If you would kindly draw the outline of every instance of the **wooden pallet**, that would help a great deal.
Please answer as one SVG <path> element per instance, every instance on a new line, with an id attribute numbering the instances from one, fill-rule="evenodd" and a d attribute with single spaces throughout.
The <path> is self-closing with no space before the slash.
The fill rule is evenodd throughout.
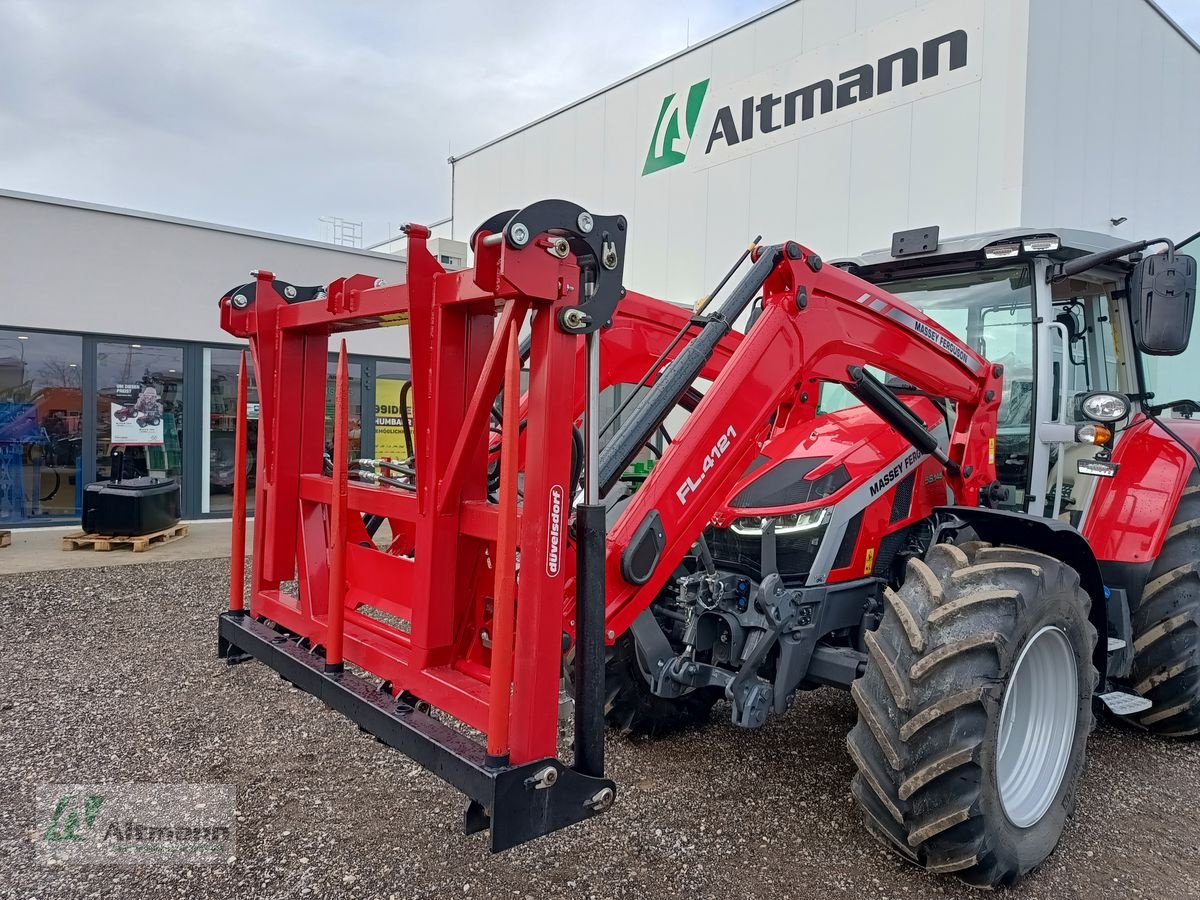
<path id="1" fill-rule="evenodd" d="M 0 549 L 11 545 L 11 531 L 5 530 L 0 531 Z"/>
<path id="2" fill-rule="evenodd" d="M 187 536 L 189 528 L 187 524 L 177 524 L 169 528 L 144 535 L 130 536 L 113 536 L 79 532 L 67 535 L 62 538 L 62 550 L 92 549 L 99 552 L 106 552 L 114 549 L 129 547 L 136 553 L 144 552 L 158 546 L 178 540 Z"/>

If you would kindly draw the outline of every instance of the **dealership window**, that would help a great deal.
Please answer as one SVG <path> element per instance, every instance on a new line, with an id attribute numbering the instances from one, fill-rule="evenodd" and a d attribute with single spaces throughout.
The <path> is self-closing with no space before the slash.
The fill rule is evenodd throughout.
<path id="1" fill-rule="evenodd" d="M 231 512 L 234 481 L 237 476 L 235 469 L 237 398 L 239 369 L 242 351 L 232 349 L 204 348 L 202 368 L 207 394 L 205 405 L 207 427 L 203 437 L 201 461 L 204 470 L 202 477 L 201 513 L 223 514 Z M 247 486 L 247 509 L 253 509 L 258 437 L 259 401 L 251 357 L 247 354 L 249 379 L 246 410 L 247 442 L 246 469 L 242 474 Z"/>
<path id="2" fill-rule="evenodd" d="M 78 516 L 82 474 L 82 340 L 80 336 L 0 330 L 0 526 L 15 526 L 75 520 Z"/>
<path id="3" fill-rule="evenodd" d="M 122 460 L 122 477 L 156 476 L 177 478 L 183 486 L 184 466 L 184 353 L 183 346 L 102 341 L 96 344 L 96 475 L 101 480 L 112 478 L 114 458 Z"/>
<path id="4" fill-rule="evenodd" d="M 409 363 L 379 359 L 375 366 L 375 384 L 374 455 L 379 458 L 404 460 L 412 454 L 404 429 L 400 404 L 403 398 L 410 426 L 412 421 L 412 406 L 411 391 L 403 390 L 412 375 Z"/>
<path id="5" fill-rule="evenodd" d="M 348 362 L 349 438 L 349 457 L 353 459 L 362 457 L 362 368 L 360 362 Z M 337 365 L 336 357 L 331 357 L 327 369 L 325 433 L 325 450 L 332 452 L 335 395 L 335 385 Z"/>

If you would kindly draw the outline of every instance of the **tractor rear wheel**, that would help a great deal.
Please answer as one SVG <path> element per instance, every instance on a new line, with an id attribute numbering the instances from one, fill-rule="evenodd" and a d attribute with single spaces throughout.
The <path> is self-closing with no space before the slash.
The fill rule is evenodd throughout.
<path id="1" fill-rule="evenodd" d="M 1139 723 L 1156 734 L 1180 738 L 1200 735 L 1200 475 L 1194 474 L 1181 499 L 1161 552 L 1152 566 L 1142 597 L 1132 616 L 1134 640 L 1133 680 L 1136 692 L 1153 702 L 1153 708 L 1136 717 Z"/>
<path id="2" fill-rule="evenodd" d="M 1097 633 L 1088 620 L 1090 600 L 1074 570 L 1060 561 L 1028 550 L 975 543 L 961 547 L 937 544 L 923 560 L 910 560 L 903 588 L 886 592 L 886 614 L 879 628 L 866 636 L 869 653 L 866 673 L 851 686 L 859 714 L 847 744 L 857 768 L 851 790 L 863 808 L 865 824 L 903 857 L 931 872 L 951 872 L 970 884 L 983 887 L 1011 885 L 1051 854 L 1074 807 L 1092 720 L 1091 698 L 1098 675 L 1091 659 Z"/>
<path id="3" fill-rule="evenodd" d="M 641 669 L 632 633 L 626 632 L 609 650 L 606 672 L 605 716 L 609 726 L 623 733 L 637 736 L 656 737 L 700 726 L 709 720 L 712 707 L 723 694 L 720 690 L 713 688 L 698 689 L 677 699 L 659 697 L 652 693 Z"/>

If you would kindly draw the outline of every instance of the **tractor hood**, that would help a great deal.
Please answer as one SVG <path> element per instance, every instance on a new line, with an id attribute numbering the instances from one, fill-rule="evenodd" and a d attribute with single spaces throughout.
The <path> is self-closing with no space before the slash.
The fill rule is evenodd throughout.
<path id="1" fill-rule="evenodd" d="M 908 452 L 915 452 L 909 442 L 863 405 L 819 416 L 804 424 L 776 434 L 768 441 L 711 522 L 722 529 L 738 518 L 772 516 L 818 509 L 833 505 L 892 466 Z M 922 396 L 904 396 L 903 401 L 932 429 L 945 430 L 944 420 L 934 404 Z"/>

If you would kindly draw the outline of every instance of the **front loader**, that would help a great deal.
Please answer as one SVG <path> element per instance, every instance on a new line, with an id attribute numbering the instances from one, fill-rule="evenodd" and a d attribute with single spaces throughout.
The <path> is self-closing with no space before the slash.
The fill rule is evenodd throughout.
<path id="1" fill-rule="evenodd" d="M 407 283 L 389 286 L 359 275 L 314 288 L 292 285 L 264 272 L 221 298 L 222 326 L 251 343 L 261 400 L 250 604 L 244 602 L 236 540 L 230 610 L 219 617 L 220 653 L 231 662 L 256 657 L 467 794 L 466 831 L 490 830 L 492 850 L 501 850 L 604 812 L 617 798 L 603 763 L 604 723 L 649 732 L 704 718 L 720 700 L 736 726 L 759 728 L 804 690 L 828 684 L 852 690 L 861 714 L 848 745 L 859 771 L 852 786 L 871 828 L 913 862 L 984 885 L 1012 883 L 1052 852 L 1073 805 L 1092 719 L 1092 694 L 1108 662 L 1106 587 L 1094 552 L 1069 523 L 1011 510 L 996 468 L 1005 371 L 932 317 L 794 242 L 751 246 L 749 271 L 725 293 L 726 277 L 695 313 L 626 290 L 622 280 L 628 222 L 560 201 L 543 201 L 485 222 L 472 238 L 475 268 L 445 273 L 426 249 L 427 228 L 409 226 Z M 324 446 L 328 337 L 348 330 L 407 325 L 413 362 L 410 460 L 349 459 L 341 367 L 333 447 Z M 559 694 L 565 682 L 574 695 L 574 759 L 557 758 Z M 833 387 L 857 401 L 836 411 L 822 408 L 823 391 Z M 601 409 L 623 386 L 631 399 L 613 416 Z M 749 310 L 745 335 L 732 327 Z M 392 540 L 374 540 L 384 521 Z"/>

